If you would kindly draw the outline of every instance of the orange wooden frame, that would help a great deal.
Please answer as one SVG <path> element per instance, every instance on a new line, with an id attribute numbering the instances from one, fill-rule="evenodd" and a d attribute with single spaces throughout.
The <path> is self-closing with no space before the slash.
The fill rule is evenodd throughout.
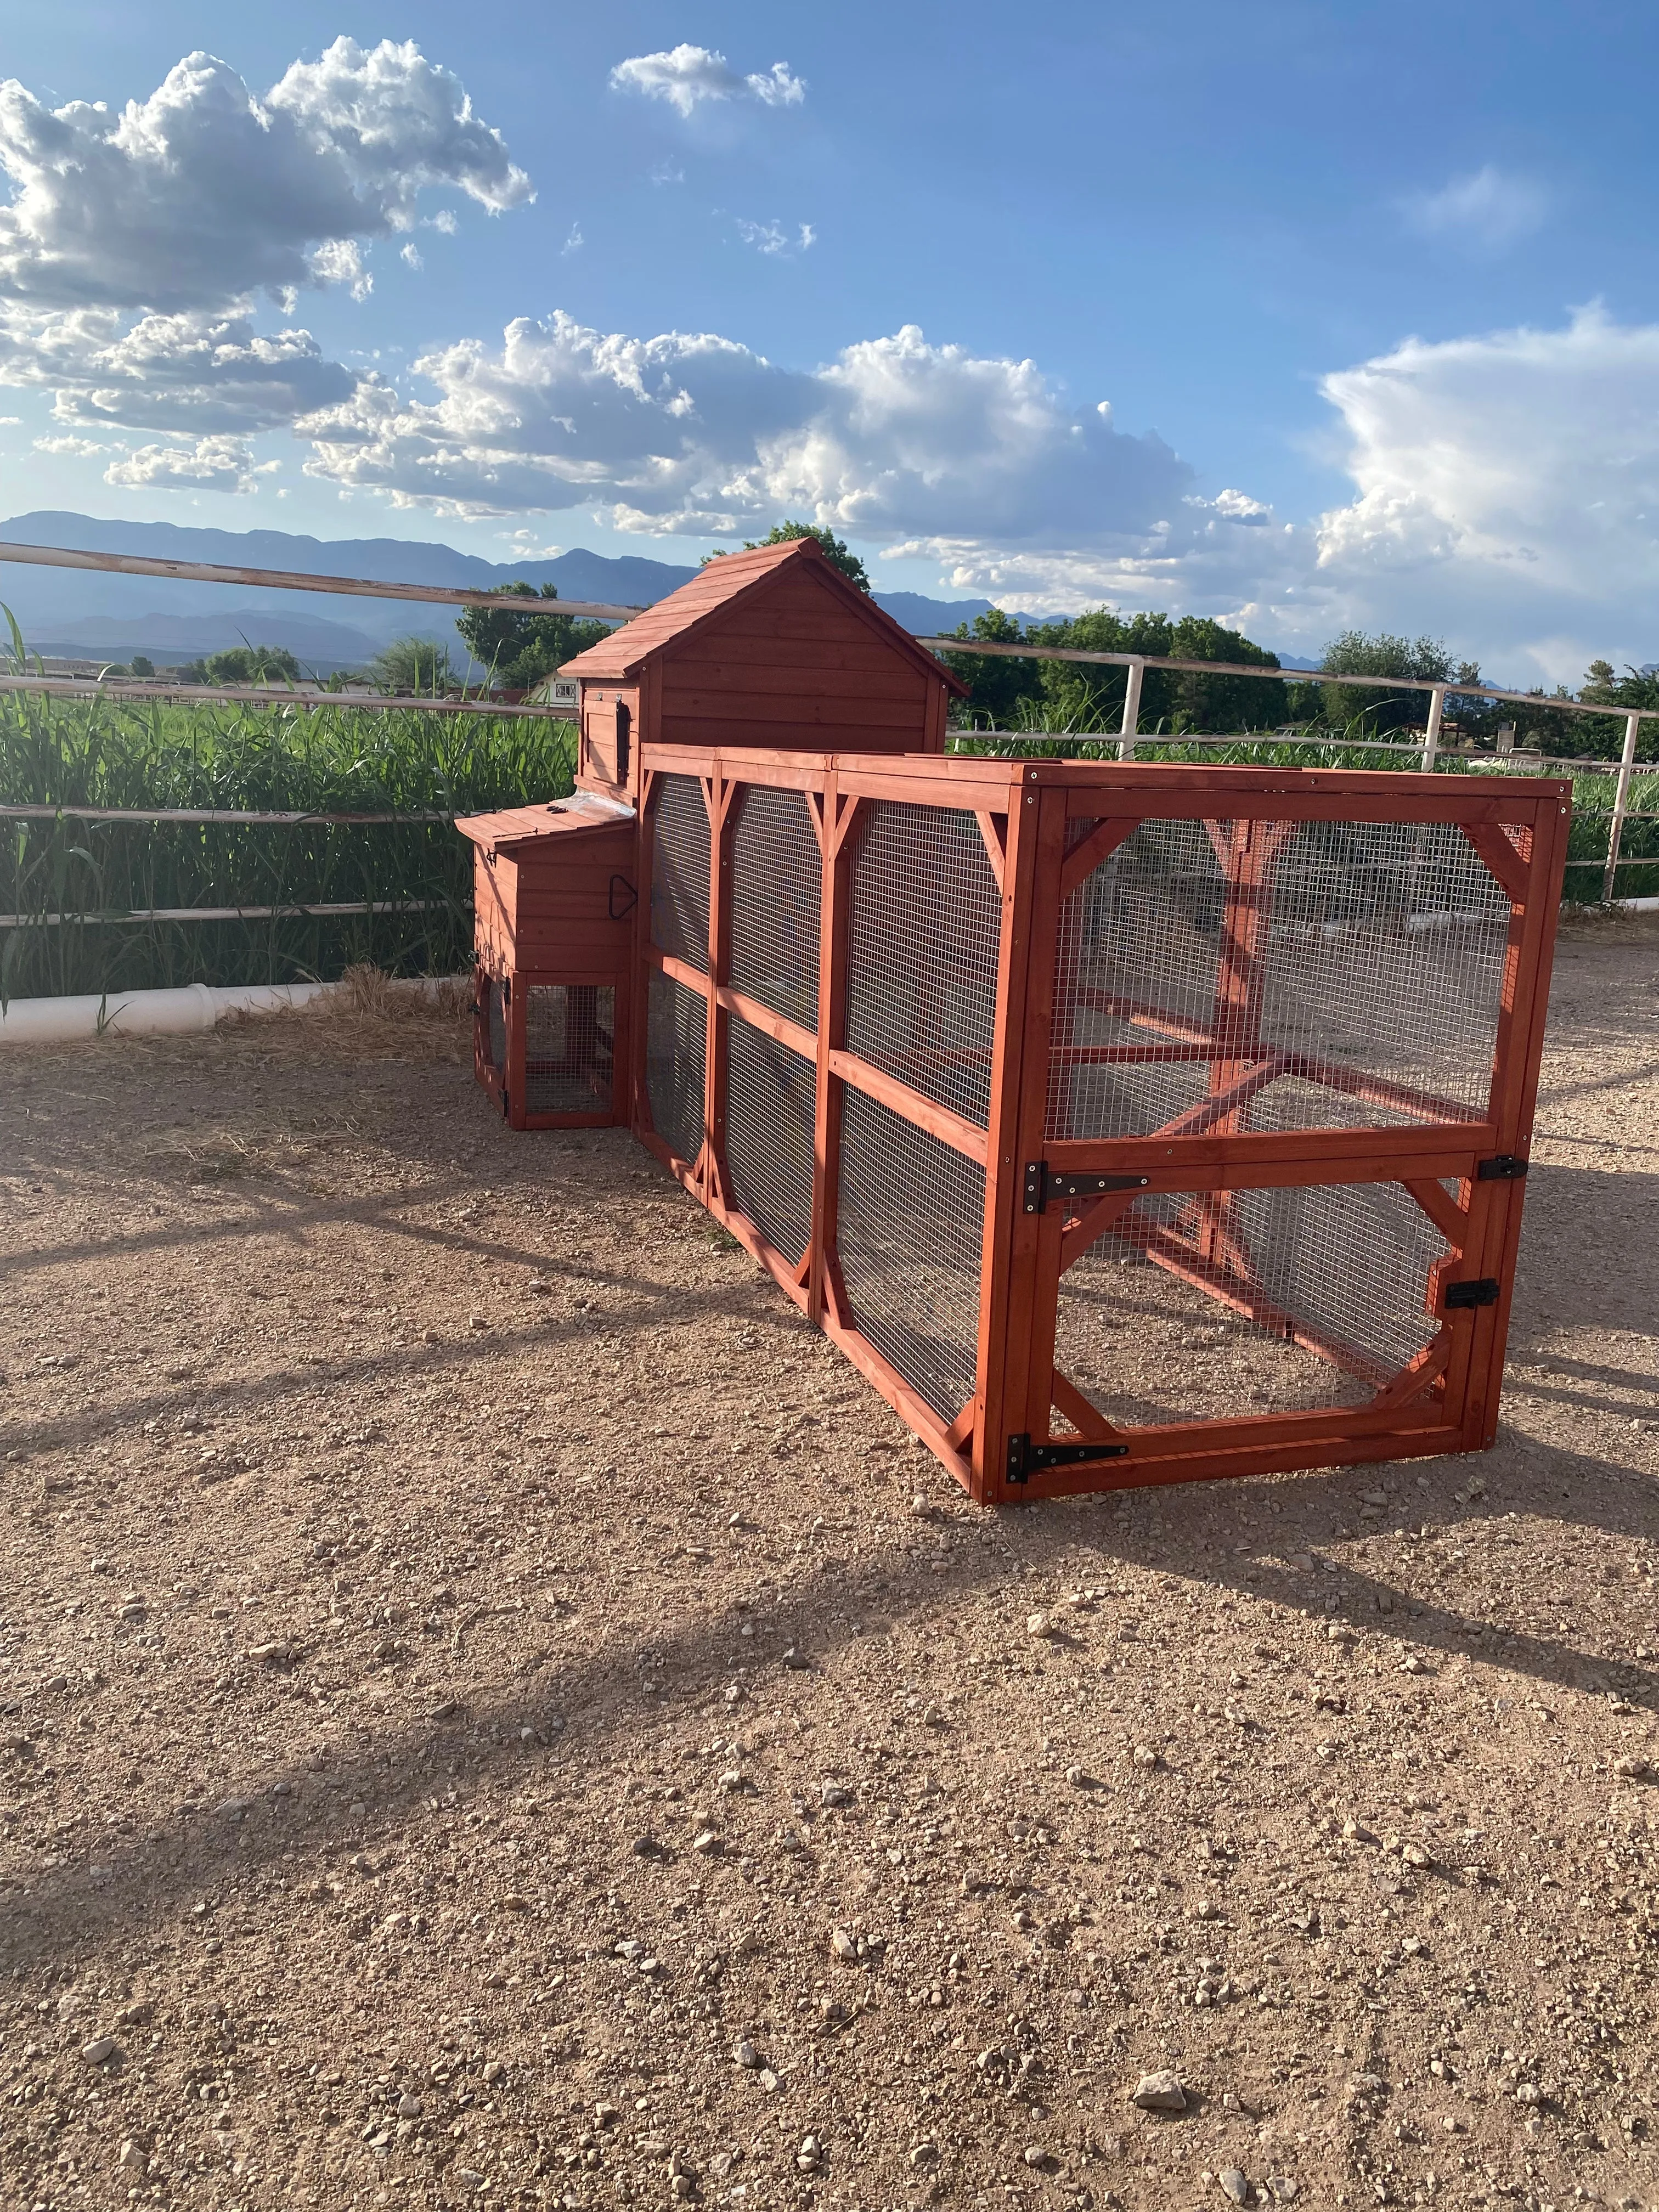
<path id="1" fill-rule="evenodd" d="M 975 1498 L 989 1504 L 1071 1492 L 1481 1449 L 1493 1440 L 1523 1184 L 1481 1176 L 1482 1162 L 1525 1158 L 1532 1121 L 1571 799 L 1565 782 L 1485 783 L 1419 775 L 885 756 L 825 757 L 642 747 L 635 983 L 628 1086 L 635 1133 L 851 1358 Z M 1257 950 L 1272 856 L 1293 825 L 1307 822 L 1457 824 L 1511 907 L 1488 1109 L 1483 1119 L 1399 1082 L 1263 1047 Z M 1060 908 L 1067 894 L 1144 820 L 1203 822 L 1226 880 L 1215 1008 L 1208 1021 L 1155 1025 L 1129 1057 L 1206 1060 L 1207 1099 L 1153 1133 L 1100 1141 L 1055 1141 L 1046 1136 Z M 1127 1227 L 1148 1260 L 1365 1382 L 1364 1404 L 1115 1430 L 1054 1364 L 1060 1278 L 1099 1236 L 1124 1225 L 1136 1191 L 1026 1212 L 1020 1194 L 1031 1166 L 1144 1177 L 1146 1191 L 1186 1194 L 1185 1228 Z M 975 817 L 1001 899 L 989 1109 L 981 1127 L 847 1048 L 848 872 L 865 808 L 881 800 L 963 811 Z M 848 1092 L 858 1091 L 985 1170 L 976 1389 L 949 1417 L 930 1405 L 856 1325 L 836 1249 L 842 1115 Z M 1407 1192 L 1446 1243 L 1425 1284 L 1425 1310 L 1440 1326 L 1425 1349 L 1395 1373 L 1340 1338 L 1279 1310 L 1238 1262 L 1230 1194 L 1258 1188 L 1393 1182 Z M 729 979 L 732 830 L 744 785 L 789 788 L 805 798 L 821 860 L 818 1021 L 811 1030 L 732 989 Z M 777 1252 L 737 1204 L 724 1158 L 727 1039 L 734 1015 L 793 1048 L 816 1068 L 811 1242 L 799 1263 Z M 653 816 L 661 776 L 696 777 L 710 825 L 709 941 L 706 971 L 652 943 Z M 647 986 L 653 967 L 702 999 L 706 1011 L 704 1119 L 697 1158 L 677 1157 L 652 1127 L 647 1069 Z M 1410 1120 L 1288 1132 L 1251 1131 L 1243 1112 L 1255 1088 L 1288 1072 Z M 1025 1443 L 1073 1447 L 1073 1465 L 1020 1465 Z M 1445 1304 L 1450 1286 L 1493 1279 L 1495 1303 Z M 1114 1456 L 1079 1456 L 1093 1443 Z"/>

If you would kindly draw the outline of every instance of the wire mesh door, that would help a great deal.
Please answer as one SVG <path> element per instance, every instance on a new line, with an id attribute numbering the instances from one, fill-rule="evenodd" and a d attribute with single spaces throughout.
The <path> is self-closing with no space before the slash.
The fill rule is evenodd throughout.
<path id="1" fill-rule="evenodd" d="M 1324 1461 L 1457 1447 L 1468 1439 L 1471 1390 L 1505 1285 L 1484 1270 L 1504 1247 L 1520 1165 L 1498 1147 L 1506 1061 L 1515 1046 L 1532 832 L 1449 819 L 1346 820 L 1242 804 L 1230 814 L 1091 815 L 1085 794 L 1048 793 L 1048 846 L 1057 857 L 1035 971 L 1023 1157 L 1031 1341 L 1000 1470 L 1004 1483 L 1078 1487 L 1239 1468 L 1254 1451 Z"/>

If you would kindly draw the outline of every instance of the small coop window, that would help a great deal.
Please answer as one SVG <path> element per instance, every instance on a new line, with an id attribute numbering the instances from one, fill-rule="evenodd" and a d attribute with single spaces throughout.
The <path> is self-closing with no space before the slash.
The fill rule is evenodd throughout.
<path id="1" fill-rule="evenodd" d="M 489 1065 L 498 1075 L 505 1075 L 507 1052 L 507 986 L 502 979 L 491 977 L 488 982 L 486 1003 L 487 1047 Z"/>
<path id="2" fill-rule="evenodd" d="M 525 1105 L 530 1116 L 608 1113 L 612 1104 L 615 997 L 614 987 L 571 984 L 536 984 L 526 987 Z"/>

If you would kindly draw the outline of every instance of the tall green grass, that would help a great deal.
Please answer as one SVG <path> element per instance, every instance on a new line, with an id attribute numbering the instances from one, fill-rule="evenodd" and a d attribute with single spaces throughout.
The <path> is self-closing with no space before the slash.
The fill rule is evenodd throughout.
<path id="1" fill-rule="evenodd" d="M 354 963 L 370 960 L 392 974 L 452 974 L 471 960 L 471 848 L 450 826 L 453 816 L 561 796 L 572 787 L 572 726 L 556 720 L 356 709 L 349 705 L 179 705 L 106 694 L 90 698 L 0 692 L 0 801 L 8 805 L 395 815 L 392 823 L 291 825 L 141 823 L 0 817 L 0 913 L 24 918 L 0 930 L 0 993 L 4 998 L 173 986 L 331 979 Z M 155 908 L 349 903 L 365 908 L 349 916 L 174 923 L 108 919 Z M 407 912 L 370 915 L 371 903 L 407 902 Z"/>

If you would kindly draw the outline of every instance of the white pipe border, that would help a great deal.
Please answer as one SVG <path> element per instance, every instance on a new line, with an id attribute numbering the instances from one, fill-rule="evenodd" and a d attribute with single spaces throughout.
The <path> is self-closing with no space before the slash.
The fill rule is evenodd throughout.
<path id="1" fill-rule="evenodd" d="M 46 1045 L 89 1041 L 99 1036 L 179 1034 L 210 1030 L 227 1012 L 271 1013 L 302 1006 L 339 987 L 311 981 L 299 984 L 215 988 L 198 983 L 178 988 L 11 1000 L 0 1017 L 0 1044 Z"/>

